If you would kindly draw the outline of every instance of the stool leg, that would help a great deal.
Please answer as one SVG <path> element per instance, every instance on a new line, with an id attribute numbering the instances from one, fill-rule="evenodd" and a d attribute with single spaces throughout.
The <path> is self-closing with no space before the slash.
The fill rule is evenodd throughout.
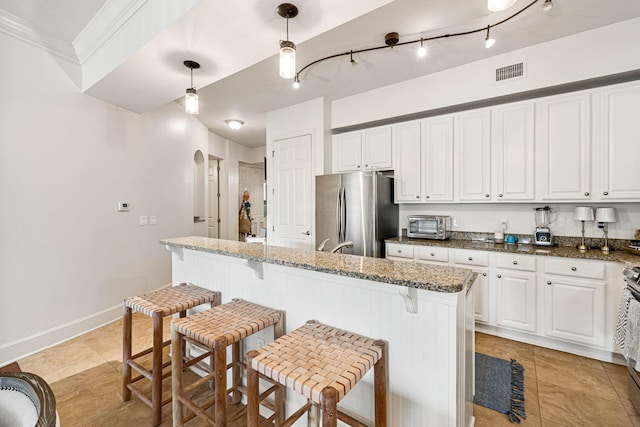
<path id="1" fill-rule="evenodd" d="M 226 425 L 227 384 L 226 361 L 226 353 L 227 341 L 225 337 L 216 339 L 213 351 L 215 355 L 215 389 L 214 393 L 215 399 L 215 425 L 221 427 L 225 427 Z"/>
<path id="2" fill-rule="evenodd" d="M 387 424 L 387 381 L 388 375 L 386 363 L 387 357 L 387 347 L 385 341 L 374 341 L 377 346 L 381 347 L 382 351 L 382 356 L 374 366 L 374 375 L 375 423 L 375 427 L 385 427 Z"/>
<path id="3" fill-rule="evenodd" d="M 259 383 L 258 372 L 251 367 L 253 358 L 259 354 L 257 351 L 253 350 L 247 353 L 246 363 L 247 381 L 247 427 L 259 427 Z"/>
<path id="4" fill-rule="evenodd" d="M 332 387 L 327 386 L 323 389 L 321 393 L 322 413 L 322 427 L 337 427 L 337 408 L 338 392 Z"/>
<path id="5" fill-rule="evenodd" d="M 171 331 L 171 349 L 172 355 L 171 359 L 172 365 L 172 400 L 173 426 L 178 427 L 183 426 L 183 420 L 182 405 L 179 398 L 182 396 L 182 376 L 183 368 L 182 337 L 175 329 L 173 324 L 172 326 Z"/>
<path id="6" fill-rule="evenodd" d="M 162 388 L 163 340 L 163 317 L 162 313 L 153 313 L 153 349 L 152 353 L 153 357 L 152 368 L 152 421 L 154 426 L 161 424 Z"/>
<path id="7" fill-rule="evenodd" d="M 123 384 L 122 395 L 123 401 L 128 401 L 131 397 L 131 392 L 128 387 L 131 382 L 131 368 L 129 364 L 132 354 L 132 308 L 124 306 L 123 315 Z"/>
<path id="8" fill-rule="evenodd" d="M 319 427 L 320 425 L 320 420 L 321 416 L 320 411 L 320 407 L 317 405 L 312 403 L 307 414 L 307 422 L 308 426 L 313 427 Z M 309 402 L 311 402 L 310 399 Z"/>
<path id="9" fill-rule="evenodd" d="M 234 404 L 240 403 L 242 396 L 242 394 L 239 389 L 241 385 L 242 377 L 242 373 L 239 366 L 240 362 L 240 342 L 237 342 L 232 345 L 232 380 L 233 390 L 231 402 Z"/>

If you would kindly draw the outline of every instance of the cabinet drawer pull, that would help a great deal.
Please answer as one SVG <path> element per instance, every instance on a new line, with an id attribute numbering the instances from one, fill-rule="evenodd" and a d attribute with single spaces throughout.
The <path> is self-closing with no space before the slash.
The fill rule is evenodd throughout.
<path id="1" fill-rule="evenodd" d="M 485 197 L 488 198 L 491 196 L 489 194 L 485 194 Z"/>
<path id="2" fill-rule="evenodd" d="M 369 165 L 367 164 L 365 164 L 365 167 L 369 167 Z"/>
<path id="3" fill-rule="evenodd" d="M 503 194 L 499 194 L 498 197 L 502 198 L 503 196 Z"/>
<path id="4" fill-rule="evenodd" d="M 430 252 L 430 256 L 432 256 L 432 257 L 436 255 L 432 252 L 431 254 Z"/>
<path id="5" fill-rule="evenodd" d="M 500 273 L 499 275 L 498 273 L 497 278 L 501 278 L 502 277 Z"/>
<path id="6" fill-rule="evenodd" d="M 471 261 L 474 259 L 472 257 L 468 257 L 468 260 Z"/>
<path id="7" fill-rule="evenodd" d="M 403 252 L 399 249 L 398 248 L 397 253 L 401 253 Z"/>
<path id="8" fill-rule="evenodd" d="M 588 197 L 590 194 L 589 192 L 585 192 L 584 195 Z"/>
<path id="9" fill-rule="evenodd" d="M 419 199 L 421 197 L 418 195 L 416 195 L 416 199 Z"/>
<path id="10" fill-rule="evenodd" d="M 518 263 L 518 262 L 514 260 L 513 263 L 515 265 L 519 264 Z"/>
<path id="11" fill-rule="evenodd" d="M 606 191 L 604 191 L 603 194 L 605 196 L 607 196 L 609 193 Z"/>
<path id="12" fill-rule="evenodd" d="M 546 283 L 547 285 L 551 285 L 553 283 L 551 281 L 547 281 Z"/>
<path id="13" fill-rule="evenodd" d="M 484 274 L 483 272 L 483 276 L 486 277 L 487 275 L 486 271 Z"/>
<path id="14" fill-rule="evenodd" d="M 427 195 L 426 198 L 429 199 L 430 197 L 431 196 Z"/>
<path id="15" fill-rule="evenodd" d="M 577 269 L 576 267 L 571 267 L 571 270 L 575 272 Z"/>

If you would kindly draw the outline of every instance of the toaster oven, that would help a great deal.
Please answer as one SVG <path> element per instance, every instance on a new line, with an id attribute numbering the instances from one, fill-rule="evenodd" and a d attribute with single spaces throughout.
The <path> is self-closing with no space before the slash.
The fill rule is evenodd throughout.
<path id="1" fill-rule="evenodd" d="M 438 240 L 445 240 L 451 238 L 451 226 L 452 220 L 450 216 L 426 215 L 416 215 L 408 217 L 407 237 L 414 238 Z"/>

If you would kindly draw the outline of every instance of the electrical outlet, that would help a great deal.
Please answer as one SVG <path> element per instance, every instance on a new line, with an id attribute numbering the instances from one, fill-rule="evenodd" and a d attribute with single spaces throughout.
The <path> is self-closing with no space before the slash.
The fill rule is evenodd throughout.
<path id="1" fill-rule="evenodd" d="M 461 221 L 458 219 L 454 218 L 453 221 L 453 227 L 460 227 L 461 225 Z"/>
<path id="2" fill-rule="evenodd" d="M 140 216 L 139 219 L 139 224 L 140 226 L 144 226 L 148 225 L 148 217 L 146 216 Z"/>
<path id="3" fill-rule="evenodd" d="M 502 220 L 501 218 L 501 223 L 503 230 L 506 230 L 508 227 L 508 219 L 504 218 Z"/>
<path id="4" fill-rule="evenodd" d="M 149 216 L 149 225 L 156 225 L 157 223 L 157 217 L 155 216 Z"/>

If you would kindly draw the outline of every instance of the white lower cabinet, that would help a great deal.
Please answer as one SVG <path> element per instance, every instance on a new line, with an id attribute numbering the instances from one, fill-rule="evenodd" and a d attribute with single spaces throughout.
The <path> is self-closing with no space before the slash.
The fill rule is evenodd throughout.
<path id="1" fill-rule="evenodd" d="M 470 269 L 480 275 L 474 287 L 475 320 L 481 331 L 512 338 L 519 337 L 524 341 L 540 345 L 548 345 L 548 339 L 553 339 L 559 346 L 567 351 L 575 351 L 577 345 L 586 350 L 579 354 L 595 355 L 598 351 L 613 352 L 617 351 L 612 344 L 619 291 L 614 292 L 621 268 L 611 263 L 545 256 L 510 254 L 487 251 L 445 248 L 437 246 L 398 244 L 387 244 L 387 258 L 439 265 L 449 265 Z"/>

